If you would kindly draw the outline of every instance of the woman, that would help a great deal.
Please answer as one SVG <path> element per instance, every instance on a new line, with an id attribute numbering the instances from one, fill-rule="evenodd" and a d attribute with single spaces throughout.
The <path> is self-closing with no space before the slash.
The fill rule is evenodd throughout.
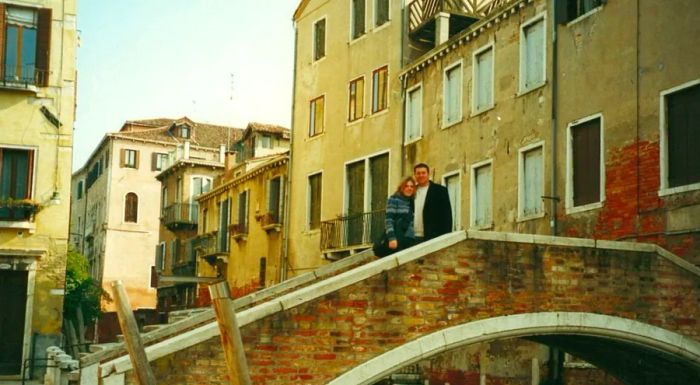
<path id="1" fill-rule="evenodd" d="M 386 207 L 385 230 L 383 239 L 374 246 L 375 255 L 382 257 L 412 246 L 416 244 L 414 232 L 414 208 L 413 201 L 416 183 L 413 177 L 410 176 L 403 179 L 399 185 L 395 193 L 388 199 Z"/>

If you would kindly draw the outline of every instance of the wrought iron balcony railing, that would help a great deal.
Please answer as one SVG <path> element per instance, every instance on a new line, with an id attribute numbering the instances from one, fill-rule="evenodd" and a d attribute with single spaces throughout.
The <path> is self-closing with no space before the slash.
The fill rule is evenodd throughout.
<path id="1" fill-rule="evenodd" d="M 345 249 L 360 246 L 371 245 L 373 241 L 381 237 L 384 231 L 385 210 L 374 211 L 350 215 L 331 220 L 321 222 L 321 251 L 327 251 Z"/>
<path id="2" fill-rule="evenodd" d="M 7 88 L 26 89 L 30 89 L 33 87 L 45 86 L 47 83 L 49 71 L 37 69 L 34 64 L 29 64 L 24 66 L 6 65 L 0 68 L 2 76 L 0 76 L 0 87 Z"/>
<path id="3" fill-rule="evenodd" d="M 193 240 L 192 247 L 194 248 L 196 256 L 202 258 L 206 258 L 214 256 L 228 255 L 227 244 L 226 244 L 220 240 L 216 231 L 198 236 Z"/>
<path id="4" fill-rule="evenodd" d="M 234 239 L 239 239 L 244 237 L 248 235 L 248 223 L 236 223 L 238 224 L 233 224 L 229 225 L 229 232 Z"/>
<path id="5" fill-rule="evenodd" d="M 163 209 L 161 220 L 166 227 L 170 230 L 191 230 L 196 228 L 198 221 L 198 205 L 196 204 L 174 203 Z"/>

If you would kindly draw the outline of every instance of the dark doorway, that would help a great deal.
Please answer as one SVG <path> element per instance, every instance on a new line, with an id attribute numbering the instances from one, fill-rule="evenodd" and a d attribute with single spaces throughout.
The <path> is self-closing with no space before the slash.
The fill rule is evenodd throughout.
<path id="1" fill-rule="evenodd" d="M 0 274 L 0 316 L 0 360 L 0 375 L 15 375 L 21 373 L 21 367 L 25 321 L 27 285 L 28 272 L 24 271 L 2 270 Z"/>

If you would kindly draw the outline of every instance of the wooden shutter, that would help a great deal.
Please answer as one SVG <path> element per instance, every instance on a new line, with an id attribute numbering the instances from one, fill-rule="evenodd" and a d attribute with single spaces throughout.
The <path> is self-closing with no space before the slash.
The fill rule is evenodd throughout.
<path id="1" fill-rule="evenodd" d="M 573 189 L 574 193 L 573 200 L 574 206 L 579 206 L 600 201 L 600 169 L 601 165 L 600 152 L 600 119 L 596 118 L 580 124 L 571 128 L 573 161 Z"/>
<path id="2" fill-rule="evenodd" d="M 38 10 L 38 30 L 36 50 L 36 67 L 38 75 L 37 80 L 37 85 L 43 87 L 48 86 L 49 74 L 50 53 L 51 37 L 52 9 L 48 8 Z"/>
<path id="3" fill-rule="evenodd" d="M 389 154 L 383 154 L 370 159 L 371 196 L 370 207 L 372 211 L 385 209 L 388 195 L 388 183 L 389 179 L 388 174 L 388 166 Z"/>
<path id="4" fill-rule="evenodd" d="M 0 3 L 0 81 L 4 80 L 4 72 L 5 64 L 4 66 L 5 61 L 4 57 L 5 49 L 4 51 L 5 35 L 6 28 L 5 17 L 5 4 Z"/>
<path id="5" fill-rule="evenodd" d="M 157 166 L 157 162 L 158 154 L 156 153 L 151 153 L 151 171 L 156 171 L 158 170 Z"/>
<path id="6" fill-rule="evenodd" d="M 125 149 L 120 149 L 120 167 L 125 167 Z"/>
<path id="7" fill-rule="evenodd" d="M 321 210 L 321 206 L 322 180 L 322 174 L 318 173 L 320 174 L 313 175 L 309 177 L 309 229 L 316 229 L 320 227 Z"/>
<path id="8" fill-rule="evenodd" d="M 259 286 L 261 287 L 265 287 L 266 281 L 266 259 L 265 257 L 261 257 L 259 263 Z"/>
<path id="9" fill-rule="evenodd" d="M 135 155 L 134 156 L 135 159 L 134 164 L 134 168 L 138 169 L 139 167 L 139 157 L 140 151 L 136 150 L 134 150 Z"/>

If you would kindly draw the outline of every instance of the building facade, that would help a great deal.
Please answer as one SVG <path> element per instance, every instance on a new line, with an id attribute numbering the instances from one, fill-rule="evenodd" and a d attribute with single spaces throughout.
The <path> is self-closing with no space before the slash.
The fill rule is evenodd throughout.
<path id="1" fill-rule="evenodd" d="M 83 167 L 73 174 L 72 186 L 73 190 L 71 210 L 71 240 L 78 250 L 89 258 L 92 274 L 102 285 L 107 292 L 111 293 L 111 282 L 117 279 L 122 281 L 140 323 L 151 323 L 156 321 L 156 289 L 151 284 L 151 272 L 155 263 L 154 251 L 159 243 L 162 187 L 156 177 L 168 164 L 169 156 L 176 157 L 177 151 L 188 151 L 191 159 L 215 161 L 219 159 L 222 145 L 234 142 L 241 131 L 235 128 L 197 123 L 185 118 L 178 119 L 162 119 L 127 121 L 119 132 L 107 134 Z M 119 331 L 114 304 L 107 301 L 103 306 L 104 314 L 98 325 L 95 340 L 103 342 L 113 339 Z"/>
<path id="2" fill-rule="evenodd" d="M 0 253 L 0 308 L 0 381 L 19 382 L 21 376 L 38 378 L 43 371 L 34 359 L 42 357 L 47 347 L 61 344 L 63 300 L 65 283 L 73 128 L 75 113 L 77 32 L 76 27 L 76 1 L 40 1 L 0 1 L 0 125 L 3 129 L 0 135 Z"/>
<path id="3" fill-rule="evenodd" d="M 290 134 L 287 128 L 250 122 L 239 141 L 234 146 L 235 151 L 228 155 L 224 173 L 215 183 L 215 188 L 198 199 L 200 210 L 199 234 L 194 249 L 201 260 L 205 261 L 217 271 L 217 275 L 228 280 L 233 297 L 237 297 L 281 281 L 285 278 L 285 270 L 283 227 L 285 220 L 285 204 L 288 179 L 289 144 Z"/>

